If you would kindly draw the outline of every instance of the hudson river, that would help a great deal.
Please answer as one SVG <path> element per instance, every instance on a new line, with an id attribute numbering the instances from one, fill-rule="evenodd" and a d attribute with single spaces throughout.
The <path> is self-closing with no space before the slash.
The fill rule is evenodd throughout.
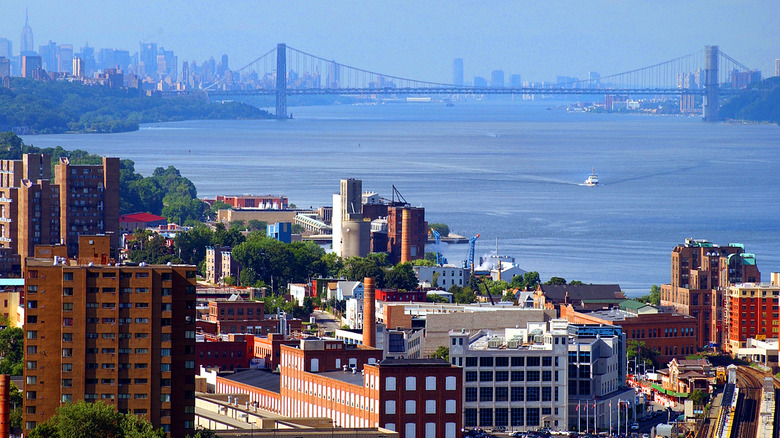
<path id="1" fill-rule="evenodd" d="M 196 184 L 200 197 L 221 194 L 283 194 L 299 207 L 330 205 L 340 178 L 362 178 L 364 188 L 388 197 L 394 184 L 410 204 L 425 207 L 427 221 L 448 223 L 454 232 L 468 236 L 480 233 L 477 256 L 495 250 L 497 237 L 499 254 L 514 256 L 522 269 L 539 271 L 544 281 L 552 275 L 594 283 L 617 283 L 632 296 L 645 293 L 651 285 L 670 282 L 670 250 L 689 236 L 723 244 L 738 242 L 755 255 L 764 280 L 780 268 L 780 127 L 772 125 L 706 124 L 697 118 L 571 113 L 547 110 L 547 104 L 505 103 L 437 104 L 340 105 L 290 108 L 296 119 L 284 121 L 195 121 L 142 126 L 140 131 L 120 134 L 24 136 L 26 144 L 85 149 L 93 153 L 133 159 L 137 170 L 147 176 L 155 167 L 173 165 Z M 449 261 L 459 263 L 466 257 L 467 245 L 449 245 L 443 250 Z M 580 186 L 594 167 L 601 182 L 598 187 Z"/>

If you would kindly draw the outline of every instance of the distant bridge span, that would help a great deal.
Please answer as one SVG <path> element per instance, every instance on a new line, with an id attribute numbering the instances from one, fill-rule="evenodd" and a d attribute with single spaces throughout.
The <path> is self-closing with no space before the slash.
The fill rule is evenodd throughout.
<path id="1" fill-rule="evenodd" d="M 222 80 L 211 84 L 203 89 L 209 96 L 218 97 L 272 95 L 276 97 L 276 116 L 280 119 L 287 119 L 287 96 L 306 95 L 349 95 L 358 96 L 391 95 L 419 96 L 432 95 L 653 95 L 703 96 L 704 121 L 718 121 L 719 95 L 742 93 L 745 89 L 734 86 L 720 86 L 739 83 L 734 78 L 738 75 L 749 75 L 757 73 L 718 50 L 718 46 L 706 46 L 704 50 L 650 66 L 593 80 L 581 80 L 552 85 L 514 87 L 465 86 L 416 80 L 383 74 L 345 65 L 289 47 L 282 43 L 237 71 L 254 77 L 255 87 L 243 88 Z M 261 79 L 256 72 L 264 65 L 264 74 Z M 719 62 L 724 62 L 726 68 L 719 69 Z"/>

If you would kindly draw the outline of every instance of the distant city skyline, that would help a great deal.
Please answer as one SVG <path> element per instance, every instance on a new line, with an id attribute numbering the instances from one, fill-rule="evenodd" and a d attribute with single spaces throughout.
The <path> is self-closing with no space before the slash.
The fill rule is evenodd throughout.
<path id="1" fill-rule="evenodd" d="M 137 52 L 140 43 L 155 43 L 175 52 L 179 62 L 195 60 L 201 62 L 227 53 L 235 70 L 281 42 L 338 62 L 388 74 L 441 82 L 453 80 L 453 58 L 463 58 L 464 83 L 472 82 L 475 76 L 490 78 L 493 70 L 502 70 L 508 78 L 519 73 L 527 81 L 553 81 L 563 75 L 586 79 L 591 71 L 609 75 L 699 51 L 707 44 L 719 45 L 721 50 L 750 67 L 761 70 L 765 78 L 773 75 L 780 48 L 775 32 L 775 18 L 780 16 L 780 4 L 759 1 L 731 2 L 620 2 L 600 1 L 585 3 L 491 1 L 489 6 L 463 1 L 449 2 L 447 9 L 434 2 L 385 2 L 366 4 L 358 1 L 261 3 L 240 0 L 218 10 L 213 4 L 194 0 L 185 9 L 173 4 L 148 5 L 134 0 L 118 4 L 84 0 L 76 8 L 66 3 L 43 0 L 33 1 L 6 5 L 0 20 L 0 38 L 10 39 L 15 55 L 22 46 L 21 36 L 27 9 L 34 38 L 34 50 L 50 42 L 72 45 L 75 53 L 86 43 L 95 48 L 114 48 Z"/>

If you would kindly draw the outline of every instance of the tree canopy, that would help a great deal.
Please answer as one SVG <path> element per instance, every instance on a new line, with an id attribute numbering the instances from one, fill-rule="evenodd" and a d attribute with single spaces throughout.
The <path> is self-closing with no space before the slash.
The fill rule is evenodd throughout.
<path id="1" fill-rule="evenodd" d="M 0 374 L 8 374 L 14 376 L 21 376 L 23 372 L 24 333 L 21 328 L 8 326 L 0 331 L 0 356 L 2 356 L 2 360 L 0 360 Z"/>
<path id="2" fill-rule="evenodd" d="M 660 305 L 661 295 L 661 291 L 659 286 L 654 284 L 651 288 L 649 293 L 640 297 L 636 300 L 655 305 Z"/>
<path id="3" fill-rule="evenodd" d="M 151 424 L 143 418 L 132 414 L 124 414 L 117 412 L 115 408 L 100 401 L 92 403 L 81 401 L 73 403 L 68 403 L 58 408 L 56 414 L 30 432 L 28 436 L 32 438 L 60 438 L 81 437 L 104 438 L 164 438 L 167 434 L 161 429 L 155 430 Z"/>
<path id="4" fill-rule="evenodd" d="M 103 133 L 139 130 L 139 124 L 202 119 L 259 119 L 272 117 L 268 112 L 253 106 L 236 102 L 212 103 L 201 95 L 177 96 L 146 95 L 143 91 L 133 88 L 123 88 L 117 89 L 99 85 L 85 85 L 79 82 L 36 80 L 11 76 L 9 89 L 0 87 L 0 130 L 20 128 L 33 133 L 60 133 L 72 131 L 86 133 Z"/>

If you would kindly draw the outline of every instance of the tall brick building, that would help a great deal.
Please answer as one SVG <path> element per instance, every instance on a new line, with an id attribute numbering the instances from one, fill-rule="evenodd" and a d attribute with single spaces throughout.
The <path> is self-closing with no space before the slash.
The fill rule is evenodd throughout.
<path id="1" fill-rule="evenodd" d="M 65 243 L 69 257 L 75 257 L 78 251 L 78 236 L 84 234 L 106 234 L 110 236 L 112 248 L 118 248 L 119 230 L 119 158 L 103 158 L 102 165 L 70 165 L 66 158 L 61 158 L 55 169 L 56 180 L 52 182 L 51 157 L 46 154 L 24 154 L 21 160 L 0 160 L 0 276 L 20 276 L 25 259 L 33 255 L 35 246 Z"/>
<path id="2" fill-rule="evenodd" d="M 411 207 L 407 205 L 400 206 L 387 206 L 387 244 L 388 260 L 392 263 L 398 263 L 404 261 L 402 255 L 404 232 L 404 210 L 407 210 L 409 228 L 408 233 L 409 256 L 411 261 L 424 258 L 425 248 L 425 244 L 427 240 L 427 223 L 425 220 L 425 209 L 421 207 Z"/>
<path id="3" fill-rule="evenodd" d="M 101 165 L 72 165 L 67 158 L 61 158 L 55 169 L 56 181 L 60 188 L 59 202 L 60 206 L 60 226 L 62 243 L 67 246 L 68 256 L 75 256 L 78 252 L 78 236 L 82 234 L 106 234 L 110 236 L 112 248 L 117 248 L 119 244 L 119 188 L 120 164 L 118 158 L 104 158 Z"/>
<path id="4" fill-rule="evenodd" d="M 726 295 L 726 305 L 724 323 L 724 349 L 733 356 L 737 355 L 738 350 L 747 346 L 746 342 L 748 338 L 753 338 L 763 340 L 780 336 L 780 312 L 779 308 L 780 288 L 779 284 L 741 283 L 728 288 Z"/>
<path id="5" fill-rule="evenodd" d="M 720 344 L 724 341 L 722 337 L 724 312 L 723 314 L 725 292 L 729 285 L 745 282 L 760 282 L 760 275 L 754 255 L 745 252 L 742 244 L 733 243 L 726 246 L 720 246 L 704 240 L 686 239 L 685 243 L 674 248 L 671 258 L 671 283 L 662 285 L 661 292 L 661 306 L 674 306 L 677 312 L 692 316 L 698 319 L 699 326 L 697 330 L 697 346 L 701 348 L 711 344 Z"/>
<path id="6" fill-rule="evenodd" d="M 194 433 L 195 394 L 195 267 L 179 265 L 132 266 L 100 263 L 108 246 L 108 236 L 82 236 L 80 260 L 30 258 L 25 269 L 26 287 L 25 360 L 25 399 L 24 430 L 29 431 L 55 414 L 57 408 L 65 403 L 81 400 L 99 400 L 116 406 L 120 411 L 143 416 L 176 437 Z"/>

